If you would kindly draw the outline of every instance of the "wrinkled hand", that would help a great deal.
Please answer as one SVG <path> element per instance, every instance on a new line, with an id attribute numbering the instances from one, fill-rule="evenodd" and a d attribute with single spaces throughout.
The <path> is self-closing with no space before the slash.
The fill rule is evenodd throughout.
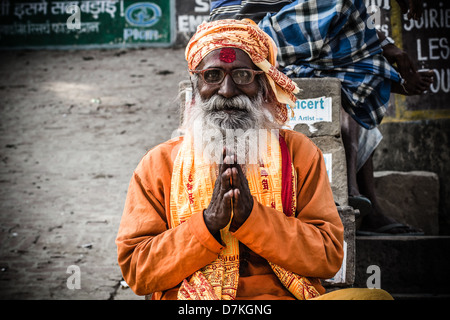
<path id="1" fill-rule="evenodd" d="M 215 235 L 218 231 L 222 229 L 230 222 L 232 210 L 234 214 L 231 226 L 232 231 L 236 230 L 247 218 L 253 207 L 253 199 L 248 186 L 248 182 L 239 164 L 236 163 L 234 155 L 227 155 L 224 149 L 224 160 L 219 169 L 219 174 L 216 180 L 211 200 L 208 208 L 204 210 L 204 219 L 207 227 L 211 234 Z"/>
<path id="2" fill-rule="evenodd" d="M 417 71 L 417 69 L 408 54 L 393 44 L 389 44 L 383 47 L 383 54 L 391 65 L 396 64 L 401 75 L 405 78 L 409 75 Z"/>
<path id="3" fill-rule="evenodd" d="M 389 44 L 383 47 L 383 54 L 391 65 L 396 64 L 398 72 L 400 73 L 401 77 L 405 80 L 404 87 L 398 90 L 394 90 L 395 93 L 399 93 L 407 95 L 414 95 L 421 94 L 428 89 L 433 82 L 434 71 L 431 71 L 419 73 L 415 65 L 408 54 L 404 51 L 392 44 Z"/>
<path id="4" fill-rule="evenodd" d="M 231 171 L 230 164 L 224 163 L 219 166 L 219 174 L 216 180 L 211 200 L 208 208 L 204 210 L 204 220 L 207 227 L 211 234 L 215 235 L 218 231 L 226 226 L 229 222 L 231 218 L 232 208 L 233 190 L 231 186 Z"/>
<path id="5" fill-rule="evenodd" d="M 232 172 L 233 201 L 233 208 L 234 216 L 230 227 L 231 231 L 235 231 L 244 223 L 250 214 L 253 208 L 253 198 L 250 191 L 247 180 L 240 165 L 236 164 L 231 168 Z"/>

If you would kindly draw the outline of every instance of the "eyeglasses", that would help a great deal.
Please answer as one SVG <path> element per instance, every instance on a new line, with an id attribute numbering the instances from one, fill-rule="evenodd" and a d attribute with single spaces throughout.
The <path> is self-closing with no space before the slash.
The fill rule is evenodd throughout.
<path id="1" fill-rule="evenodd" d="M 221 69 L 215 68 L 211 68 L 203 70 L 188 70 L 191 72 L 196 74 L 200 74 L 204 82 L 208 84 L 218 84 L 222 83 L 226 75 L 230 74 L 235 84 L 240 85 L 246 85 L 251 83 L 254 81 L 255 75 L 264 73 L 264 71 L 258 71 L 251 69 L 234 69 L 230 71 L 225 71 Z"/>

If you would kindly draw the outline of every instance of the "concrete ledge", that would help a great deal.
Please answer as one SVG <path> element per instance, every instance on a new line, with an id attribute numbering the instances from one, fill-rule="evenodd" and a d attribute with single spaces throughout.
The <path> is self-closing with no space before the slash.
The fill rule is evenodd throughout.
<path id="1" fill-rule="evenodd" d="M 328 281 L 324 281 L 323 284 L 327 289 L 330 288 L 349 287 L 353 285 L 355 280 L 355 212 L 353 208 L 349 206 L 338 206 L 337 208 L 341 219 L 344 226 L 344 240 L 346 244 L 345 274 L 345 280 L 338 283 L 333 283 Z"/>
<path id="2" fill-rule="evenodd" d="M 348 205 L 347 178 L 347 168 L 346 164 L 345 151 L 340 137 L 330 136 L 323 136 L 319 137 L 314 137 L 310 139 L 317 145 L 324 155 L 331 154 L 331 186 L 333 193 L 334 199 L 339 205 L 344 206 Z"/>
<path id="3" fill-rule="evenodd" d="M 412 171 L 408 172 L 392 171 L 379 171 L 374 173 L 375 190 L 381 207 L 388 216 L 400 222 L 408 224 L 414 227 L 422 229 L 426 235 L 439 235 L 439 179 L 438 175 L 432 172 L 422 171 Z"/>
<path id="4" fill-rule="evenodd" d="M 450 166 L 448 165 L 450 161 L 450 119 L 438 119 L 436 120 L 408 121 L 409 122 L 383 122 L 380 126 L 380 130 L 384 137 L 374 155 L 374 167 L 375 171 L 391 170 L 404 171 L 422 170 L 436 173 L 439 177 L 440 186 L 439 211 L 440 235 L 450 235 L 450 181 L 448 178 L 450 175 Z"/>
<path id="5" fill-rule="evenodd" d="M 403 294 L 399 293 L 401 294 L 394 294 L 392 295 L 395 300 L 421 300 L 419 301 L 429 300 L 433 301 L 440 300 L 449 300 L 450 298 L 450 294 L 431 294 L 425 293 L 407 294 Z"/>

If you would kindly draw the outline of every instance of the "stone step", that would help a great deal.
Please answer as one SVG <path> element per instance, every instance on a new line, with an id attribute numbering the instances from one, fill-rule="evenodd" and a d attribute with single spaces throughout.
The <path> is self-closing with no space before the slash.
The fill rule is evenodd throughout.
<path id="1" fill-rule="evenodd" d="M 419 170 L 424 170 L 436 173 L 439 177 L 439 235 L 450 235 L 450 178 L 450 166 L 448 165 L 450 157 L 450 119 L 439 119 L 433 120 L 397 122 L 383 122 L 380 126 L 380 130 L 383 135 L 383 138 L 374 154 L 374 167 L 375 171 L 390 170 L 404 171 Z"/>
<path id="2" fill-rule="evenodd" d="M 324 158 L 331 187 L 335 202 L 342 206 L 348 205 L 347 176 L 347 171 L 345 153 L 341 138 L 333 136 L 319 136 L 310 138 L 319 148 L 322 151 Z"/>
<path id="3" fill-rule="evenodd" d="M 424 171 L 411 171 L 407 172 L 393 171 L 375 171 L 374 178 L 375 189 L 380 206 L 387 215 L 395 220 L 412 226 L 421 229 L 427 235 L 439 235 L 439 178 L 436 173 Z"/>
<path id="4" fill-rule="evenodd" d="M 447 274 L 450 270 L 450 236 L 363 236 L 356 236 L 355 287 L 364 288 L 376 284 L 375 277 L 379 276 L 379 284 L 381 288 L 400 298 L 416 297 L 441 298 L 450 295 L 450 278 Z"/>
<path id="5" fill-rule="evenodd" d="M 433 300 L 431 301 L 438 300 L 449 300 L 450 298 L 450 294 L 430 294 L 424 293 L 422 294 L 419 293 L 415 294 L 393 294 L 393 298 L 396 300 L 418 300 L 422 301 L 427 300 Z"/>

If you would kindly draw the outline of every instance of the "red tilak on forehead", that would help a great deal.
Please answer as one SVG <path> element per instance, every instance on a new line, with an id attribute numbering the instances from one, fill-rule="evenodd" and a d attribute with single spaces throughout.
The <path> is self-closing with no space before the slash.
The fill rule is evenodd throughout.
<path id="1" fill-rule="evenodd" d="M 226 63 L 231 63 L 235 61 L 236 59 L 236 53 L 234 49 L 230 48 L 225 48 L 221 49 L 219 56 L 220 61 L 222 61 Z"/>

